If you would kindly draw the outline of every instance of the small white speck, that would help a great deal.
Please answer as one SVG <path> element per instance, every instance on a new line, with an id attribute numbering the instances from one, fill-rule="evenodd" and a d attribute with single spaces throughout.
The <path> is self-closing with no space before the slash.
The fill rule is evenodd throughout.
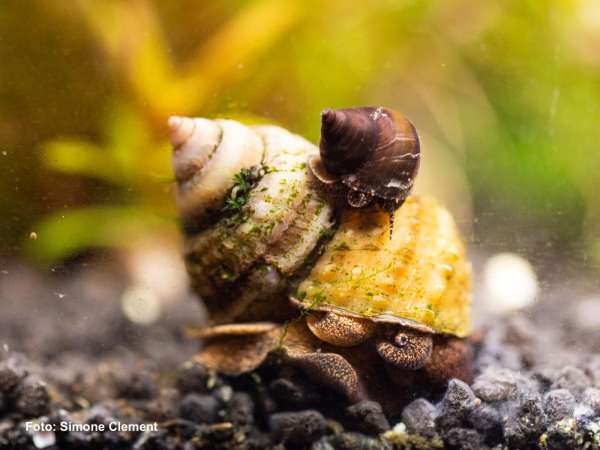
<path id="1" fill-rule="evenodd" d="M 60 299 L 64 299 L 66 295 L 63 293 L 57 292 L 53 293 Z"/>
<path id="2" fill-rule="evenodd" d="M 35 432 L 32 437 L 33 442 L 35 447 L 39 449 L 43 449 L 55 445 L 56 441 L 56 437 L 54 432 L 50 431 L 48 432 Z"/>
<path id="3" fill-rule="evenodd" d="M 142 285 L 132 285 L 122 294 L 121 301 L 121 308 L 124 314 L 130 321 L 138 324 L 147 325 L 152 323 L 159 319 L 162 311 L 161 301 L 154 290 Z"/>
<path id="4" fill-rule="evenodd" d="M 2 150 L 2 155 L 5 156 L 9 155 L 8 154 L 8 153 L 5 149 L 3 152 Z"/>
<path id="5" fill-rule="evenodd" d="M 402 422 L 400 422 L 393 427 L 393 432 L 398 434 L 402 434 L 406 433 L 406 425 Z"/>
<path id="6" fill-rule="evenodd" d="M 488 306 L 495 312 L 508 312 L 525 308 L 534 302 L 539 292 L 539 284 L 534 269 L 526 259 L 514 253 L 501 253 L 493 256 L 486 261 L 484 268 L 484 284 L 487 291 Z"/>

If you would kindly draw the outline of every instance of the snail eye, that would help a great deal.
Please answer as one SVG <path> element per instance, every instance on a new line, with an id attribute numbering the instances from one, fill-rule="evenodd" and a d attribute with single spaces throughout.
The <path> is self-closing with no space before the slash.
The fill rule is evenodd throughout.
<path id="1" fill-rule="evenodd" d="M 400 347 L 403 347 L 407 345 L 409 341 L 408 337 L 406 335 L 402 334 L 402 335 L 397 336 L 395 340 L 397 345 Z"/>
<path id="2" fill-rule="evenodd" d="M 350 189 L 347 194 L 347 201 L 349 205 L 355 208 L 361 208 L 368 205 L 371 201 L 373 197 L 368 194 L 357 190 Z"/>

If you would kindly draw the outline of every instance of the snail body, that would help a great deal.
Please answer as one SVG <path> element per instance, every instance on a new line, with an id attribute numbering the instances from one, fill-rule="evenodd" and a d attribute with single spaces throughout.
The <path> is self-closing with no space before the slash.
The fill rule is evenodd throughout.
<path id="1" fill-rule="evenodd" d="M 174 152 L 174 168 L 178 182 L 176 197 L 185 232 L 184 255 L 193 288 L 206 303 L 213 327 L 199 333 L 208 342 L 199 359 L 229 374 L 240 373 L 258 365 L 272 348 L 285 346 L 289 360 L 353 398 L 361 397 L 360 374 L 367 373 L 375 360 L 365 363 L 365 355 L 371 355 L 392 371 L 426 374 L 428 379 L 442 382 L 452 376 L 469 379 L 468 353 L 462 339 L 469 334 L 470 295 L 470 266 L 452 216 L 432 198 L 409 196 L 419 164 L 420 152 L 415 128 L 400 115 L 385 108 L 354 108 L 324 112 L 320 149 L 299 136 L 275 126 L 247 126 L 233 121 L 177 118 L 170 123 Z M 344 194 L 342 204 L 331 200 L 323 186 Z"/>

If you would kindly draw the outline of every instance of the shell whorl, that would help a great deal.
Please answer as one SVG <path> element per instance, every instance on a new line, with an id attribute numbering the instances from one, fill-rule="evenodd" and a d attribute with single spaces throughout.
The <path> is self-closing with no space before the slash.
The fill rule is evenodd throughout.
<path id="1" fill-rule="evenodd" d="M 186 233 L 184 247 L 186 263 L 195 290 L 206 302 L 214 322 L 221 323 L 233 320 L 271 319 L 277 303 L 282 299 L 289 305 L 284 291 L 291 278 L 315 248 L 323 233 L 333 226 L 331 209 L 315 191 L 306 163 L 309 156 L 317 154 L 318 149 L 306 140 L 277 126 L 249 126 L 230 120 L 175 118 L 170 120 L 174 172 L 177 180 L 176 200 Z"/>
<path id="2" fill-rule="evenodd" d="M 196 221 L 220 208 L 224 197 L 234 184 L 234 176 L 243 169 L 260 165 L 263 157 L 263 144 L 259 135 L 249 128 L 236 121 L 228 120 L 211 120 L 199 118 L 177 118 L 170 118 L 171 140 L 174 145 L 173 158 L 173 165 L 177 183 L 176 200 L 181 217 L 185 224 Z"/>
<path id="3" fill-rule="evenodd" d="M 323 111 L 320 148 L 321 165 L 312 164 L 313 171 L 320 180 L 327 183 L 340 181 L 349 189 L 360 192 L 381 200 L 392 202 L 396 208 L 400 206 L 412 188 L 419 167 L 420 155 L 419 139 L 415 128 L 404 116 L 387 108 L 379 107 L 361 107 Z"/>
<path id="4" fill-rule="evenodd" d="M 334 176 L 341 176 L 354 171 L 358 169 L 370 155 L 377 143 L 377 131 L 376 122 L 371 119 L 370 115 L 359 109 L 342 109 L 338 110 L 326 109 L 321 114 L 321 126 L 320 155 L 327 172 Z"/>

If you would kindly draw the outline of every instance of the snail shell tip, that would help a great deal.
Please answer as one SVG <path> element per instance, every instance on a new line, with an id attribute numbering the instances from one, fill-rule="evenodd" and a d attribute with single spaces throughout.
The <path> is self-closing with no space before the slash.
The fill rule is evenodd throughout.
<path id="1" fill-rule="evenodd" d="M 168 120 L 169 131 L 170 133 L 169 137 L 172 144 L 175 149 L 180 147 L 190 138 L 193 133 L 195 127 L 195 123 L 193 119 L 187 117 L 175 116 L 171 116 Z"/>
<path id="2" fill-rule="evenodd" d="M 329 126 L 333 125 L 333 124 L 336 120 L 336 111 L 330 108 L 326 108 L 328 109 L 324 109 L 321 113 L 321 119 L 322 125 L 326 127 Z"/>

